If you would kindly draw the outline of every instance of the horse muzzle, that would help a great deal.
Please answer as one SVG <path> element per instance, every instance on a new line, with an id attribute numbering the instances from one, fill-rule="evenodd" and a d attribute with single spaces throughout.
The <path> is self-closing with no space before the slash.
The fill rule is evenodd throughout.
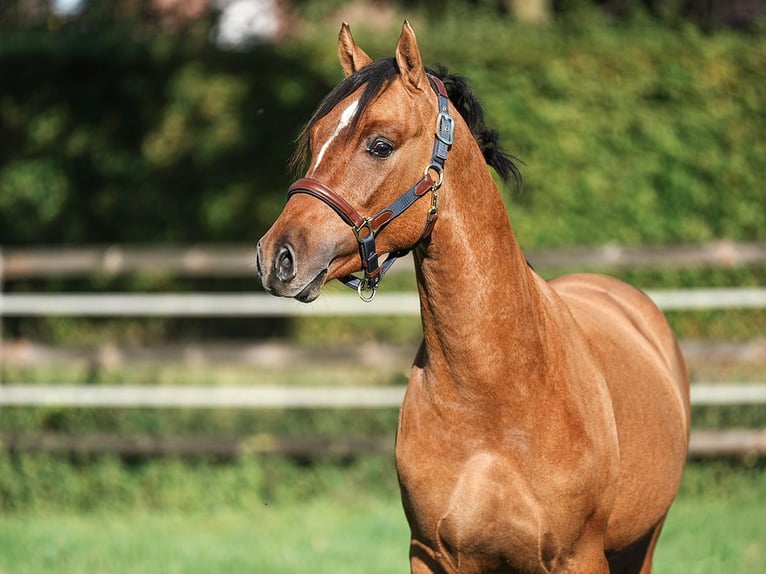
<path id="1" fill-rule="evenodd" d="M 299 261 L 296 253 L 296 249 L 290 241 L 277 242 L 273 244 L 264 242 L 265 238 L 258 242 L 256 253 L 256 268 L 260 281 L 267 292 L 274 295 L 293 298 L 303 302 L 311 302 L 317 298 L 325 282 L 328 270 L 327 266 L 313 261 Z"/>

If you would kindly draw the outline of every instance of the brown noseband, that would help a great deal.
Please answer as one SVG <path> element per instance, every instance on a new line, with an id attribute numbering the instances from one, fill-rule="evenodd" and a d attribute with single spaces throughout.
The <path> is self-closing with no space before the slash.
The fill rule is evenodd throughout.
<path id="1" fill-rule="evenodd" d="M 439 113 L 437 121 L 434 147 L 431 160 L 420 179 L 394 202 L 371 217 L 362 217 L 355 208 L 328 186 L 315 179 L 305 177 L 293 182 L 288 191 L 288 198 L 297 193 L 307 194 L 321 200 L 334 210 L 352 229 L 358 242 L 364 278 L 360 278 L 350 275 L 339 278 L 342 283 L 357 290 L 363 301 L 371 301 L 374 297 L 379 283 L 396 259 L 405 255 L 429 236 L 438 217 L 437 200 L 437 191 L 442 184 L 444 164 L 454 139 L 454 120 L 450 115 L 448 109 L 449 100 L 445 86 L 439 78 L 428 75 L 429 81 L 438 98 Z M 383 263 L 379 264 L 375 241 L 375 237 L 383 228 L 409 208 L 430 190 L 432 194 L 432 202 L 423 233 L 416 243 L 411 247 L 390 253 Z M 436 175 L 436 181 L 432 178 L 432 173 Z"/>

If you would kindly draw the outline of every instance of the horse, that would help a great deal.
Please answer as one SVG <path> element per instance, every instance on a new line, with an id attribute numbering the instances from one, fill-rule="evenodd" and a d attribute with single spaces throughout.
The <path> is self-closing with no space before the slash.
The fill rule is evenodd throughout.
<path id="1" fill-rule="evenodd" d="M 320 104 L 299 137 L 296 156 L 308 171 L 290 187 L 285 208 L 256 246 L 256 269 L 266 292 L 308 303 L 316 299 L 326 283 L 337 278 L 357 290 L 364 300 L 372 299 L 392 261 L 411 249 L 415 265 L 424 338 L 412 366 L 396 432 L 395 459 L 404 513 L 410 528 L 409 562 L 412 574 L 493 573 L 649 573 L 660 530 L 678 489 L 687 456 L 690 420 L 688 373 L 679 346 L 663 314 L 643 292 L 613 278 L 594 274 L 571 274 L 546 282 L 529 266 L 515 237 L 490 165 L 505 183 L 520 177 L 513 158 L 501 149 L 496 132 L 487 128 L 480 103 L 464 78 L 424 66 L 413 27 L 405 20 L 393 57 L 374 60 L 357 45 L 346 22 L 339 33 L 338 54 L 345 77 Z"/>

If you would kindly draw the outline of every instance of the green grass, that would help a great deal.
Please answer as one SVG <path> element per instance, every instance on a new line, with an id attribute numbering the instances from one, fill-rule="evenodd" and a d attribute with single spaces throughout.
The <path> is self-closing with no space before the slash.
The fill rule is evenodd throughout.
<path id="1" fill-rule="evenodd" d="M 655 574 L 703 574 L 735 572 L 739 574 L 757 574 L 766 571 L 766 524 L 764 520 L 764 509 L 766 505 L 766 491 L 762 487 L 760 497 L 739 496 L 732 500 L 708 500 L 704 498 L 685 497 L 677 501 L 671 512 L 655 556 Z"/>
<path id="2" fill-rule="evenodd" d="M 323 493 L 303 498 L 280 497 L 239 506 L 234 502 L 208 508 L 202 500 L 196 509 L 179 510 L 168 507 L 161 510 L 131 507 L 113 511 L 101 506 L 96 512 L 23 511 L 0 516 L 0 574 L 14 574 L 103 572 L 118 574 L 123 572 L 162 573 L 254 572 L 286 574 L 312 572 L 391 574 L 407 571 L 407 529 L 398 499 L 393 492 L 359 484 L 344 484 L 341 473 Z M 723 463 L 691 464 L 680 495 L 668 519 L 655 559 L 656 574 L 736 572 L 740 574 L 754 574 L 766 571 L 766 523 L 762 518 L 766 502 L 766 469 L 735 467 Z"/>
<path id="3" fill-rule="evenodd" d="M 669 515 L 655 557 L 655 574 L 699 574 L 724 573 L 753 574 L 766 572 L 766 522 L 763 517 L 766 506 L 766 473 L 764 467 L 743 468 L 735 472 L 726 462 L 705 463 L 688 466 L 680 494 Z"/>
<path id="4" fill-rule="evenodd" d="M 232 572 L 293 573 L 318 572 L 349 573 L 362 571 L 372 573 L 403 572 L 406 566 L 407 533 L 402 514 L 395 500 L 371 501 L 362 506 L 343 506 L 324 498 L 305 505 L 294 504 L 266 506 L 250 513 L 232 509 L 211 513 L 139 513 L 133 512 L 85 515 L 72 514 L 36 516 L 30 514 L 0 519 L 0 574 L 10 574 L 103 572 L 107 573 L 138 572 L 149 574 Z"/>

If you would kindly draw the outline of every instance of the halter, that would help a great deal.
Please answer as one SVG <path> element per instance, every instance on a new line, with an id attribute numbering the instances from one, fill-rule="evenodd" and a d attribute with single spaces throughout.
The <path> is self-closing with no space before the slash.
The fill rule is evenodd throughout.
<path id="1" fill-rule="evenodd" d="M 434 148 L 430 162 L 425 168 L 423 176 L 395 201 L 385 208 L 370 217 L 363 217 L 344 199 L 329 187 L 317 180 L 305 177 L 293 182 L 288 191 L 288 199 L 295 194 L 306 194 L 321 200 L 334 210 L 352 229 L 358 242 L 362 269 L 365 275 L 360 278 L 351 274 L 337 279 L 345 285 L 356 290 L 363 301 L 369 302 L 374 298 L 378 285 L 395 261 L 408 253 L 421 242 L 429 237 L 438 217 L 437 192 L 442 183 L 444 164 L 454 139 L 454 119 L 448 112 L 449 98 L 442 80 L 428 74 L 429 81 L 438 98 L 439 113 L 437 117 Z M 416 243 L 409 248 L 391 252 L 383 263 L 379 263 L 378 255 L 375 243 L 375 237 L 381 230 L 430 191 L 432 195 L 431 207 L 428 213 L 423 233 Z"/>

